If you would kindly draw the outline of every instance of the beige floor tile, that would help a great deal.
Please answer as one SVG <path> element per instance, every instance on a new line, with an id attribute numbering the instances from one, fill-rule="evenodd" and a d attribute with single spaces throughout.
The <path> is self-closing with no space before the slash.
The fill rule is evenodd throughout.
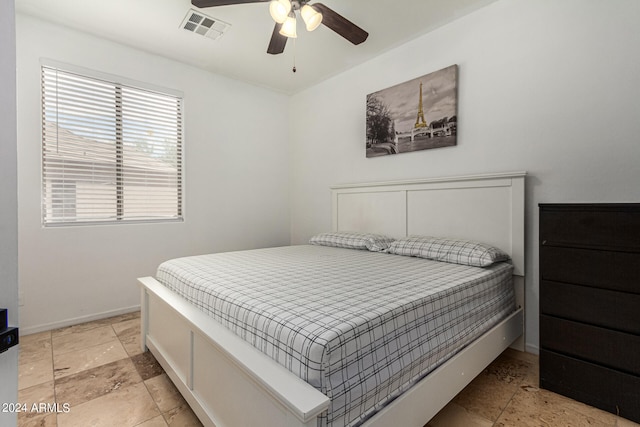
<path id="1" fill-rule="evenodd" d="M 117 336 L 120 337 L 124 335 L 130 335 L 134 333 L 140 333 L 140 319 L 132 319 L 111 324 Z"/>
<path id="2" fill-rule="evenodd" d="M 139 334 L 135 334 L 130 336 L 120 337 L 120 340 L 128 355 L 131 356 L 142 354 L 143 352 L 141 345 L 141 338 Z"/>
<path id="3" fill-rule="evenodd" d="M 469 385 L 454 398 L 453 402 L 464 408 L 470 413 L 476 414 L 480 417 L 494 421 L 498 418 L 517 390 L 513 385 L 488 384 L 486 381 L 481 383 L 477 381 Z"/>
<path id="4" fill-rule="evenodd" d="M 112 326 L 116 334 L 120 340 L 128 354 L 132 356 L 142 353 L 141 343 L 140 320 L 138 319 L 134 319 L 113 324 Z"/>
<path id="5" fill-rule="evenodd" d="M 58 414 L 58 427 L 93 427 L 134 426 L 158 416 L 159 412 L 156 406 L 143 383 L 139 383 L 75 406 L 71 407 L 70 413 Z"/>
<path id="6" fill-rule="evenodd" d="M 150 420 L 148 420 L 134 427 L 167 427 L 167 423 L 162 415 L 160 415 Z"/>
<path id="7" fill-rule="evenodd" d="M 55 385 L 56 397 L 58 402 L 64 402 L 74 406 L 81 404 L 88 401 L 141 382 L 142 380 L 130 359 L 126 358 L 91 369 L 85 370 L 78 373 L 60 378 L 56 380 Z"/>
<path id="8" fill-rule="evenodd" d="M 524 385 L 515 395 L 495 424 L 496 427 L 509 427 L 516 426 L 521 427 L 560 426 L 583 427 L 606 426 L 613 427 L 615 422 L 615 416 L 604 412 L 587 415 L 574 409 L 575 401 L 548 391 Z"/>
<path id="9" fill-rule="evenodd" d="M 30 363 L 38 360 L 52 358 L 52 348 L 51 333 L 46 333 L 44 334 L 37 334 L 31 335 L 32 339 L 25 340 L 23 337 L 20 337 L 19 360 L 20 363 Z"/>
<path id="10" fill-rule="evenodd" d="M 189 406 L 186 404 L 167 412 L 163 414 L 167 423 L 171 427 L 201 427 L 202 424 L 197 417 L 193 412 Z"/>
<path id="11" fill-rule="evenodd" d="M 616 417 L 616 422 L 615 427 L 640 427 L 640 424 L 634 422 L 620 417 Z"/>
<path id="12" fill-rule="evenodd" d="M 30 343 L 34 341 L 50 340 L 51 338 L 51 331 L 47 331 L 43 332 L 21 336 L 19 337 L 21 347 L 22 345 Z"/>
<path id="13" fill-rule="evenodd" d="M 110 325 L 107 325 L 94 328 L 89 330 L 73 332 L 57 336 L 53 336 L 52 340 L 53 352 L 54 357 L 62 354 L 84 350 L 86 348 L 95 346 L 101 344 L 118 341 L 117 337 L 113 329 Z"/>
<path id="14" fill-rule="evenodd" d="M 525 386 L 539 387 L 540 382 L 539 377 L 539 366 L 540 365 L 536 364 L 531 367 L 529 371 L 526 375 L 521 384 L 523 386 L 527 385 Z"/>
<path id="15" fill-rule="evenodd" d="M 186 404 L 186 402 L 173 383 L 166 374 L 163 373 L 144 382 L 161 412 L 163 413 L 180 406 Z"/>
<path id="16" fill-rule="evenodd" d="M 613 425 L 615 422 L 616 416 L 610 413 L 574 400 L 563 397 L 562 401 L 559 404 L 563 407 L 575 412 L 583 415 L 588 418 L 596 420 L 604 425 Z M 557 394 L 554 396 L 558 396 Z"/>
<path id="17" fill-rule="evenodd" d="M 511 357 L 511 352 L 506 352 L 501 355 L 485 370 L 490 374 L 502 382 L 510 384 L 519 384 L 534 366 L 534 363 L 518 358 Z"/>
<path id="18" fill-rule="evenodd" d="M 490 420 L 495 421 L 499 416 L 517 391 L 520 385 L 532 368 L 531 364 L 522 360 L 513 358 L 506 355 L 502 355 L 481 373 L 462 391 L 455 397 L 453 401 L 464 408 L 469 412 Z"/>
<path id="19" fill-rule="evenodd" d="M 32 342 L 27 344 L 20 342 L 19 357 L 19 363 L 25 364 L 33 362 L 44 359 L 51 359 L 52 357 L 51 340 L 45 340 L 41 341 Z"/>
<path id="20" fill-rule="evenodd" d="M 33 416 L 25 418 L 18 417 L 18 427 L 57 427 L 57 413 L 44 413 L 42 414 L 32 414 Z"/>
<path id="21" fill-rule="evenodd" d="M 58 355 L 54 355 L 54 375 L 56 380 L 63 377 L 100 366 L 129 357 L 117 338 L 110 342 L 83 349 L 82 351 L 70 352 Z"/>
<path id="22" fill-rule="evenodd" d="M 42 359 L 30 362 L 20 363 L 19 366 L 19 375 L 18 379 L 19 391 L 40 384 L 48 382 L 53 380 L 53 363 L 51 358 L 46 359 Z"/>
<path id="23" fill-rule="evenodd" d="M 21 404 L 25 404 L 30 408 L 33 404 L 46 403 L 55 403 L 54 382 L 52 381 L 48 381 L 31 387 L 19 390 L 18 395 L 18 400 Z"/>
<path id="24" fill-rule="evenodd" d="M 18 400 L 25 410 L 18 413 L 18 426 L 55 426 L 55 414 L 40 412 L 40 404 L 53 404 L 56 402 L 55 397 L 53 381 L 49 381 L 44 383 L 27 388 L 19 391 L 18 396 Z"/>
<path id="25" fill-rule="evenodd" d="M 52 338 L 58 338 L 62 336 L 67 334 L 74 333 L 86 332 L 94 329 L 99 327 L 110 326 L 111 324 L 110 319 L 103 319 L 84 323 L 69 326 L 58 329 L 52 330 Z"/>
<path id="26" fill-rule="evenodd" d="M 52 336 L 56 337 L 70 333 L 87 331 L 99 327 L 112 325 L 111 324 L 133 319 L 140 318 L 140 311 L 136 311 L 134 312 L 128 313 L 111 317 L 83 323 L 70 326 L 58 329 L 52 331 Z"/>
<path id="27" fill-rule="evenodd" d="M 446 406 L 424 427 L 492 427 L 494 422 L 475 414 L 469 412 L 464 408 L 454 402 L 451 402 Z"/>
<path id="28" fill-rule="evenodd" d="M 144 381 L 164 373 L 164 371 L 155 358 L 151 352 L 144 352 L 146 353 L 139 354 L 132 357 L 131 358 L 138 372 Z"/>

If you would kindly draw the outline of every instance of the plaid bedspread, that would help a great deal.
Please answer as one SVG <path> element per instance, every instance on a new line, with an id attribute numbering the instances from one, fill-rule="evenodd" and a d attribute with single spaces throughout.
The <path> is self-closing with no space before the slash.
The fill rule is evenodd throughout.
<path id="1" fill-rule="evenodd" d="M 511 264 L 499 263 L 487 268 L 471 267 L 403 256 L 349 249 L 303 245 L 179 258 L 160 264 L 157 273 L 158 281 L 182 296 L 260 350 L 328 396 L 332 403 L 318 424 L 329 426 L 357 426 L 428 373 L 513 311 L 515 307 Z"/>

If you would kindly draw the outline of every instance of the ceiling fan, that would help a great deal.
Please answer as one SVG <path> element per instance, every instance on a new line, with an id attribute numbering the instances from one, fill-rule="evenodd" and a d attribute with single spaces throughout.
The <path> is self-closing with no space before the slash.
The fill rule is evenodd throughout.
<path id="1" fill-rule="evenodd" d="M 279 54 L 283 52 L 288 38 L 297 38 L 296 31 L 295 11 L 299 11 L 306 25 L 307 31 L 314 31 L 321 23 L 355 45 L 362 43 L 367 39 L 368 33 L 336 12 L 321 3 L 307 4 L 310 0 L 271 0 L 269 9 L 272 17 L 276 22 L 267 51 L 270 54 Z M 266 2 L 270 0 L 191 0 L 193 5 L 200 8 L 250 3 Z"/>

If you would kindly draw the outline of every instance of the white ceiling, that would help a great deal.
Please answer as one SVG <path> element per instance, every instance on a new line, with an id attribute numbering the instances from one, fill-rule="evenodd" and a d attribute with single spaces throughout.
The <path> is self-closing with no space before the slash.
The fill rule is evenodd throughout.
<path id="1" fill-rule="evenodd" d="M 292 94 L 368 60 L 386 51 L 491 3 L 495 0 L 319 0 L 324 4 L 369 32 L 369 39 L 356 47 L 323 25 L 309 34 L 300 19 L 298 23 L 298 39 L 289 39 L 283 55 L 270 55 L 265 52 L 275 24 L 268 13 L 268 2 L 215 7 L 199 10 L 203 13 L 231 24 L 231 28 L 219 39 L 213 40 L 182 29 L 180 25 L 192 4 L 187 0 L 16 0 L 16 11 L 70 27 L 227 76 L 288 94 Z M 296 72 L 292 72 L 295 57 Z"/>

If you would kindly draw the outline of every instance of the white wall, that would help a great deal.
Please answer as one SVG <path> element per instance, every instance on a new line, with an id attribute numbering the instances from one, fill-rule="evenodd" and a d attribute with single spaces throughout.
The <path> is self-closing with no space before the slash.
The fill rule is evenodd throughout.
<path id="1" fill-rule="evenodd" d="M 288 97 L 270 91 L 209 73 L 157 56 L 25 16 L 17 15 L 18 105 L 18 142 L 20 289 L 24 304 L 21 308 L 21 326 L 25 332 L 34 332 L 133 309 L 140 303 L 136 277 L 153 274 L 161 261 L 185 255 L 289 244 L 290 238 L 288 204 Z M 39 61 L 41 57 L 182 91 L 184 95 L 185 117 L 185 222 L 180 224 L 156 224 L 43 228 L 41 224 L 41 155 L 40 70 Z"/>
<path id="2" fill-rule="evenodd" d="M 329 185 L 340 183 L 376 181 L 523 170 L 529 173 L 526 189 L 527 306 L 526 339 L 529 350 L 536 351 L 538 343 L 538 202 L 627 202 L 640 200 L 640 26 L 640 3 L 636 0 L 502 0 L 292 97 L 290 111 L 292 243 L 303 243 L 314 233 L 331 229 Z M 365 98 L 367 94 L 451 65 L 459 64 L 458 146 L 370 159 L 365 158 Z"/>
<path id="3" fill-rule="evenodd" d="M 0 308 L 8 308 L 10 325 L 18 325 L 18 224 L 16 132 L 16 77 L 14 0 L 0 1 L 0 149 Z M 0 354 L 0 403 L 17 402 L 18 374 L 18 346 Z M 17 422 L 17 413 L 0 411 L 0 426 L 15 426 Z"/>

